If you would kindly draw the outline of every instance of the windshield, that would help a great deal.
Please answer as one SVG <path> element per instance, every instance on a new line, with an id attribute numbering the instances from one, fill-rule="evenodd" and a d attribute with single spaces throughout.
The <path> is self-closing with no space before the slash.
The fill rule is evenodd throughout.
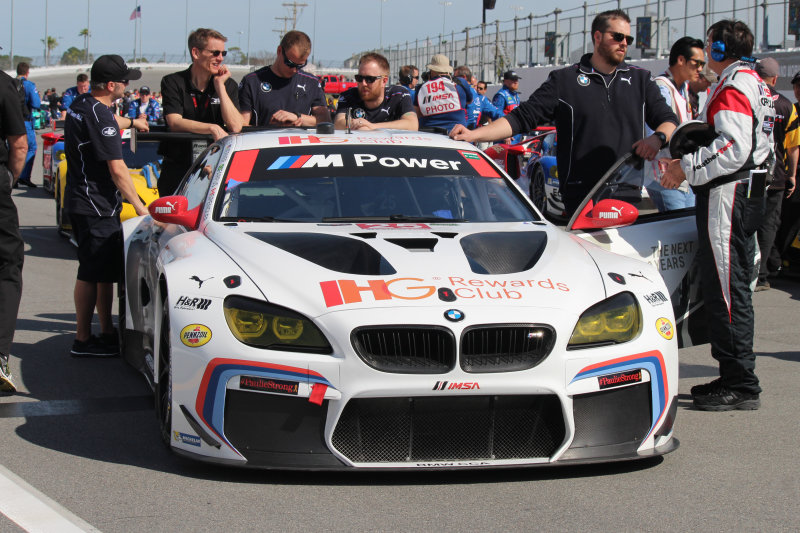
<path id="1" fill-rule="evenodd" d="M 538 216 L 506 182 L 478 151 L 402 146 L 345 146 L 328 144 L 320 146 L 299 146 L 240 151 L 234 154 L 225 176 L 225 189 L 214 216 L 218 220 L 313 222 L 404 221 L 435 222 L 499 222 L 539 220 Z"/>

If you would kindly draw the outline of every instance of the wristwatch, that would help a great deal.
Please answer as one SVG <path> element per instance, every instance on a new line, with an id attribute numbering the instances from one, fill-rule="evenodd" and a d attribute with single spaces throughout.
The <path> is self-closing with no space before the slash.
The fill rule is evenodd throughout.
<path id="1" fill-rule="evenodd" d="M 134 121 L 133 119 L 129 117 L 130 123 L 129 129 L 133 129 L 134 125 Z M 662 135 L 663 137 L 663 134 Z"/>
<path id="2" fill-rule="evenodd" d="M 663 132 L 659 131 L 654 131 L 653 135 L 659 138 L 661 142 L 661 148 L 663 148 L 667 145 L 667 141 L 666 136 Z"/>

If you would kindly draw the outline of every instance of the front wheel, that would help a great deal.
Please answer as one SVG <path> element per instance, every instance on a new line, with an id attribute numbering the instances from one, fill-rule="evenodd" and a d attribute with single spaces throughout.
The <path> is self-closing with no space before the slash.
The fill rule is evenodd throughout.
<path id="1" fill-rule="evenodd" d="M 546 211 L 546 201 L 547 203 L 545 188 L 545 178 L 543 168 L 538 164 L 534 169 L 530 182 L 530 198 L 538 210 L 544 215 Z"/>
<path id="2" fill-rule="evenodd" d="M 169 312 L 166 296 L 162 309 L 162 317 L 159 335 L 158 366 L 157 365 L 158 380 L 155 386 L 155 406 L 162 440 L 169 448 L 171 440 L 171 410 L 172 406 L 171 397 L 171 354 Z"/>

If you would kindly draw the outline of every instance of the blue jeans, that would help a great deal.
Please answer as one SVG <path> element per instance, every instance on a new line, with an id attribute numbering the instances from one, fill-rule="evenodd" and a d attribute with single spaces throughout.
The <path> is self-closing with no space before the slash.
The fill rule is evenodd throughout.
<path id="1" fill-rule="evenodd" d="M 37 148 L 36 133 L 31 120 L 27 120 L 25 123 L 27 137 L 28 147 L 25 164 L 20 174 L 19 180 L 24 181 L 29 181 L 31 177 L 34 160 L 36 154 Z"/>
<path id="2" fill-rule="evenodd" d="M 646 185 L 648 194 L 660 212 L 670 211 L 690 207 L 694 207 L 696 202 L 695 195 L 691 190 L 685 191 L 674 189 L 666 189 L 656 181 L 652 181 Z"/>

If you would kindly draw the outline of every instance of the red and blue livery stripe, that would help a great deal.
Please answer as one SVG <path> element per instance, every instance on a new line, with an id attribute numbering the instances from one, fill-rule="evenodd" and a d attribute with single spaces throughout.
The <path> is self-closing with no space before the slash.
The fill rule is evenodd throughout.
<path id="1" fill-rule="evenodd" d="M 196 412 L 205 425 L 234 451 L 239 453 L 224 436 L 224 409 L 226 384 L 231 377 L 244 374 L 275 379 L 289 380 L 312 384 L 319 383 L 331 387 L 331 383 L 319 373 L 308 369 L 274 364 L 255 362 L 251 360 L 244 360 L 224 358 L 216 358 L 208 362 L 199 388 L 195 406 Z"/>
<path id="2" fill-rule="evenodd" d="M 666 375 L 666 367 L 663 356 L 659 350 L 652 351 L 618 358 L 585 367 L 572 379 L 571 383 L 579 380 L 628 370 L 643 369 L 648 371 L 651 377 L 652 416 L 653 424 L 644 440 L 646 440 L 661 421 L 666 412 L 666 401 L 668 397 L 668 385 Z"/>
<path id="3" fill-rule="evenodd" d="M 268 167 L 268 170 L 289 169 L 293 169 L 302 168 L 311 156 L 312 155 L 300 155 L 296 156 L 282 156 L 280 157 Z"/>

